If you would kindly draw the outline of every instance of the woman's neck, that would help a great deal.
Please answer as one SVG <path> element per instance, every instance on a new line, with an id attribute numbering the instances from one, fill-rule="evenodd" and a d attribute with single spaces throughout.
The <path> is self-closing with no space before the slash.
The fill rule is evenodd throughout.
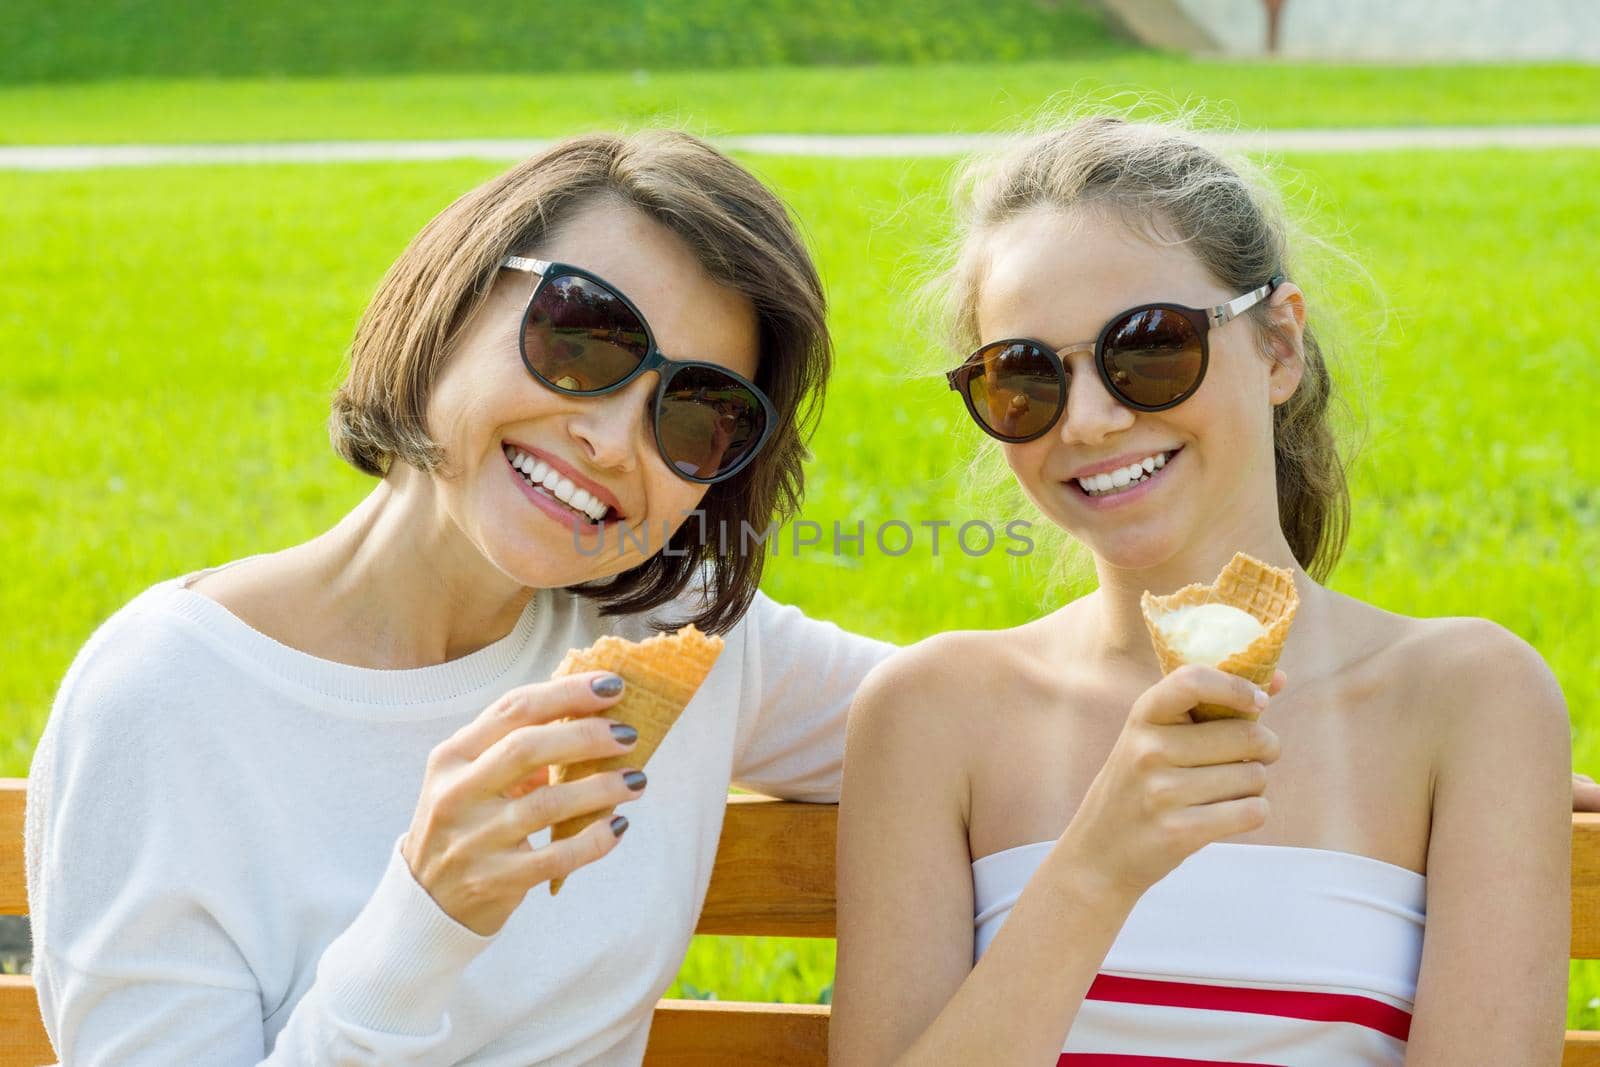
<path id="1" fill-rule="evenodd" d="M 360 649 L 362 658 L 390 670 L 430 666 L 458 659 L 505 637 L 515 626 L 535 591 L 516 583 L 490 564 L 455 524 L 434 491 L 432 480 L 401 464 L 331 530 L 293 550 L 295 569 L 311 581 L 311 601 L 324 615 L 318 627 L 326 641 L 337 642 L 339 632 L 348 635 L 351 650 Z"/>

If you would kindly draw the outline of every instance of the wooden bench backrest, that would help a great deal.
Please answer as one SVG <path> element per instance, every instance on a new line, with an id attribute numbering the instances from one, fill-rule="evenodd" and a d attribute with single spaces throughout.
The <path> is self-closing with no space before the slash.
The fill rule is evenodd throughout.
<path id="1" fill-rule="evenodd" d="M 835 807 L 730 795 L 721 840 L 697 934 L 834 937 L 834 875 Z M 657 1008 L 646 1058 L 648 1067 L 727 1067 L 768 1064 L 778 1067 L 818 1067 L 826 1063 L 828 1007 L 820 1005 L 773 1005 L 736 1002 L 663 1000 Z M 1572 860 L 1572 959 L 1600 959 L 1600 815 L 1573 815 Z M 41 1023 L 30 979 L 26 976 L 0 976 L 0 1067 L 38 1067 L 56 1060 Z M 0 779 L 0 914 L 27 914 L 22 844 L 25 779 Z M 1600 1032 L 1568 1031 L 1563 1067 L 1600 1067 Z"/>

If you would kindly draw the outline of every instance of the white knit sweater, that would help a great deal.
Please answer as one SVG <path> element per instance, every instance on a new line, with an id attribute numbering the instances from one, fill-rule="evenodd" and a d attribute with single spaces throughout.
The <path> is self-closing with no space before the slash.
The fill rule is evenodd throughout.
<path id="1" fill-rule="evenodd" d="M 592 603 L 560 591 L 540 590 L 508 637 L 439 667 L 379 671 L 321 660 L 273 641 L 185 584 L 192 576 L 155 585 L 102 624 L 67 672 L 32 763 L 26 823 L 26 858 L 37 989 L 46 1027 L 63 1063 L 76 1067 L 248 1065 L 638 1064 L 655 1004 L 679 970 L 708 884 L 729 785 L 813 803 L 838 800 L 847 703 L 862 676 L 893 649 L 757 596 L 705 683 L 649 763 L 645 796 L 624 806 L 631 830 L 608 857 L 575 872 L 558 898 L 537 886 L 494 937 L 481 937 L 448 917 L 412 877 L 398 847 L 415 809 L 429 751 L 510 688 L 549 677 L 564 652 L 610 632 L 638 639 L 651 633 L 642 618 L 601 619 Z"/>

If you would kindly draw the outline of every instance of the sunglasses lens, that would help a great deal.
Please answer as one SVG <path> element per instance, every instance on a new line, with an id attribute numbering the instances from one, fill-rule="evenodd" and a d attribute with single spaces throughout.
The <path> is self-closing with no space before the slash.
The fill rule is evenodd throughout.
<path id="1" fill-rule="evenodd" d="M 989 433 L 1003 439 L 1021 440 L 1037 435 L 1053 424 L 1060 411 L 1067 386 L 1058 363 L 1038 345 L 1022 342 L 1005 342 L 983 347 L 968 361 L 965 388 L 971 411 Z"/>
<path id="2" fill-rule="evenodd" d="M 750 387 L 739 380 L 709 367 L 687 366 L 673 375 L 659 405 L 657 429 L 662 450 L 672 466 L 687 478 L 710 479 L 730 471 L 749 458 L 762 443 L 767 427 L 766 411 Z"/>
<path id="3" fill-rule="evenodd" d="M 1155 308 L 1133 312 L 1116 321 L 1106 332 L 1103 351 L 1105 369 L 1113 387 L 1127 402 L 1146 407 L 1162 407 L 1183 398 L 1198 384 L 1204 363 L 1201 336 L 1192 322 L 1185 316 L 1169 309 Z"/>
<path id="4" fill-rule="evenodd" d="M 650 347 L 643 323 L 615 292 L 589 279 L 562 274 L 544 281 L 531 305 L 524 325 L 523 352 L 530 369 L 548 384 L 566 392 L 598 391 L 621 381 L 643 361 Z"/>

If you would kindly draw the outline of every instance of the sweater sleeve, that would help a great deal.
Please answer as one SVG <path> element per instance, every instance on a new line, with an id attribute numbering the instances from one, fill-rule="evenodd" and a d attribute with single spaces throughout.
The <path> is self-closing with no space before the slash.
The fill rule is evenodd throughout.
<path id="1" fill-rule="evenodd" d="M 263 992 L 243 948 L 241 901 L 250 899 L 250 844 L 241 827 L 218 825 L 222 781 L 203 779 L 206 761 L 185 757 L 184 724 L 196 721 L 183 703 L 217 687 L 204 685 L 170 642 L 157 641 L 161 619 L 112 621 L 79 654 L 62 685 L 32 762 L 25 826 L 25 857 L 34 949 L 34 978 L 45 1028 L 62 1062 L 77 1067 L 271 1064 L 417 1067 L 448 1062 L 441 1051 L 450 1034 L 449 999 L 465 966 L 492 942 L 451 920 L 415 881 L 396 844 L 367 904 L 321 955 L 313 983 L 296 1004 L 271 1051 L 265 1047 Z"/>
<path id="2" fill-rule="evenodd" d="M 736 746 L 732 780 L 736 787 L 771 796 L 817 803 L 836 803 L 839 799 L 847 715 L 853 695 L 868 671 L 896 649 L 892 644 L 849 632 L 830 622 L 811 619 L 794 606 L 781 605 L 758 592 L 748 613 L 744 670 L 745 720 Z"/>

